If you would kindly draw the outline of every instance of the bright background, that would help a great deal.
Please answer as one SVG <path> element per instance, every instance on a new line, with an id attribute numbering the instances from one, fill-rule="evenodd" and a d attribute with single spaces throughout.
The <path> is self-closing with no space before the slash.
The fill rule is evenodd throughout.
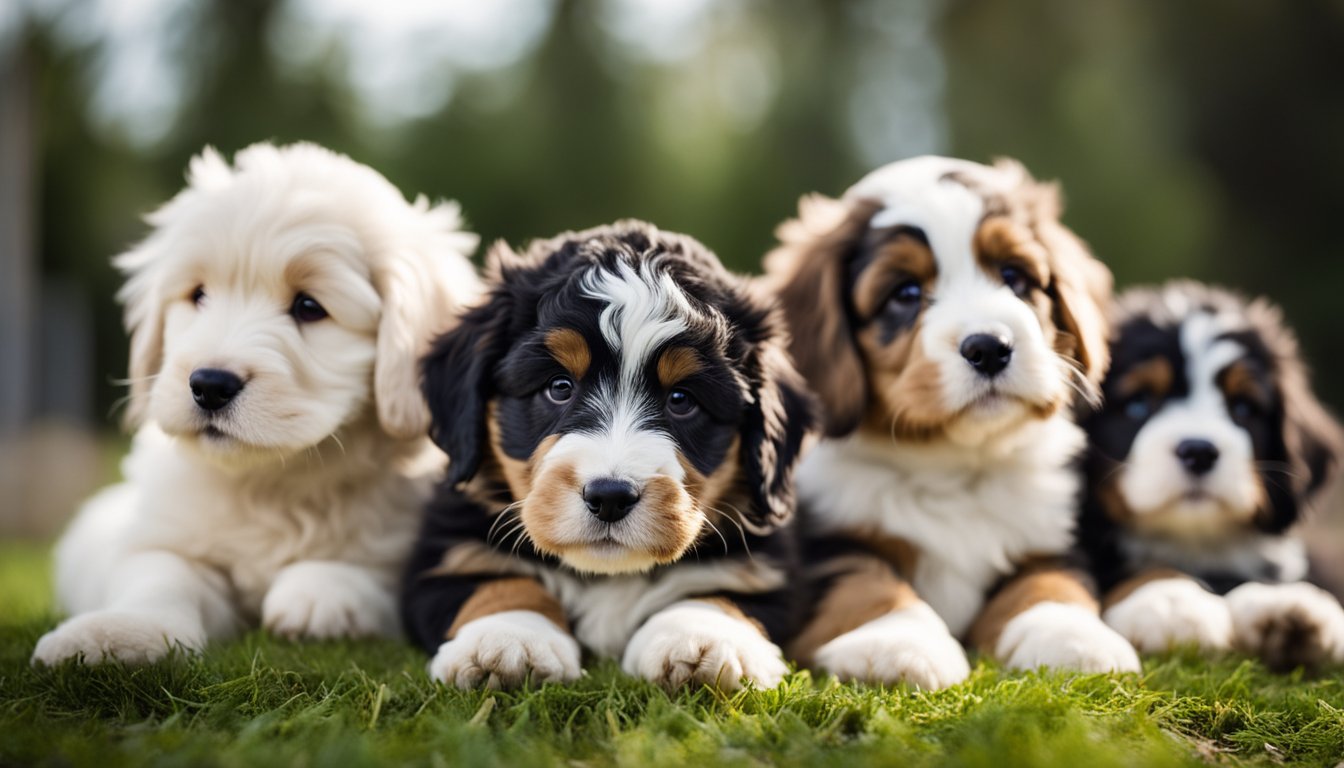
<path id="1" fill-rule="evenodd" d="M 1066 219 L 1112 267 L 1122 286 L 1186 274 L 1275 297 L 1300 330 L 1326 400 L 1344 408 L 1344 334 L 1338 333 L 1344 264 L 1344 3 L 1336 1 L 1192 0 L 1185 2 L 1030 0 L 1003 2 L 748 0 L 7 0 L 0 10 L 0 535 L 49 535 L 84 494 L 107 477 L 119 451 L 113 407 L 126 358 L 109 258 L 146 233 L 139 217 L 179 189 L 186 160 L 208 143 L 228 153 L 260 139 L 321 142 L 380 169 L 406 192 L 458 199 L 483 239 L 515 242 L 633 215 L 694 234 L 736 269 L 753 270 L 800 193 L 838 193 L 871 167 L 909 155 L 936 151 L 984 161 L 1003 154 L 1021 158 L 1038 176 L 1062 180 L 1069 205 Z"/>

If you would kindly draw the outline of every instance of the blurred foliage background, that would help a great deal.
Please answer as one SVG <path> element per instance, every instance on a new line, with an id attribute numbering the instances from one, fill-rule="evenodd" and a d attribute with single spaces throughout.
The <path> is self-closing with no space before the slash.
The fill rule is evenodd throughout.
<path id="1" fill-rule="evenodd" d="M 458 199 L 483 239 L 514 242 L 633 215 L 694 234 L 738 270 L 753 270 L 804 192 L 839 193 L 867 170 L 900 157 L 935 151 L 983 161 L 1005 154 L 1065 186 L 1069 222 L 1113 268 L 1121 286 L 1187 274 L 1276 298 L 1299 329 L 1326 401 L 1344 409 L 1344 337 L 1335 330 L 1344 275 L 1344 230 L 1334 220 L 1344 206 L 1344 3 L 1334 0 L 1191 0 L 1179 3 L 1124 0 L 908 0 L 444 0 L 11 0 L 0 4 L 0 353 L 0 504 L 22 514 L 0 515 L 0 530 L 47 531 L 107 469 L 87 435 L 113 433 L 126 352 L 109 258 L 146 233 L 140 217 L 179 189 L 187 159 L 208 143 L 230 153 L 257 140 L 320 142 L 376 167 L 407 193 Z"/>

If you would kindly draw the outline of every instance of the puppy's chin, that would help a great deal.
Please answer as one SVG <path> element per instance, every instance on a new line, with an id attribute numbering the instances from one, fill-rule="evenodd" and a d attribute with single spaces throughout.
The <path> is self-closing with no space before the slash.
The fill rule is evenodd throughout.
<path id="1" fill-rule="evenodd" d="M 1147 509 L 1138 509 L 1131 507 L 1132 513 L 1129 517 L 1132 526 L 1141 532 L 1174 538 L 1204 539 L 1215 538 L 1243 529 L 1254 518 L 1255 510 L 1231 503 L 1227 500 L 1203 490 L 1189 489 L 1173 495 L 1157 506 Z"/>
<path id="2" fill-rule="evenodd" d="M 1010 395 L 994 393 L 979 398 L 964 406 L 949 423 L 946 429 L 947 438 L 955 444 L 971 447 L 981 445 L 1014 432 L 1026 425 L 1052 414 L 1053 409 Z"/>
<path id="3" fill-rule="evenodd" d="M 559 559 L 566 565 L 574 570 L 583 573 L 610 575 L 647 572 L 661 563 L 649 553 L 637 551 L 618 543 L 605 541 L 593 544 L 569 547 L 559 553 Z"/>
<path id="4" fill-rule="evenodd" d="M 255 471 L 271 467 L 284 467 L 289 459 L 302 452 L 305 448 L 254 445 L 236 437 L 224 429 L 212 426 L 179 431 L 163 427 L 165 433 L 175 438 L 178 445 L 199 461 L 233 472 Z"/>

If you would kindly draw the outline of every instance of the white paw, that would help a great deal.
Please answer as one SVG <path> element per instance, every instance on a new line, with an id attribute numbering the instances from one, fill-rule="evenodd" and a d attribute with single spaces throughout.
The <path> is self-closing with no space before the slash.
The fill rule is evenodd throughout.
<path id="1" fill-rule="evenodd" d="M 754 626 L 725 612 L 711 603 L 688 600 L 673 605 L 650 618 L 631 638 L 624 654 L 622 666 L 627 673 L 640 676 L 668 688 L 705 684 L 727 691 L 740 689 L 745 679 L 759 688 L 774 688 L 788 671 L 781 650 Z"/>
<path id="2" fill-rule="evenodd" d="M 53 665 L 65 660 L 79 658 L 86 664 L 96 664 L 114 660 L 129 664 L 147 664 L 161 659 L 175 646 L 195 653 L 205 645 L 204 632 L 198 627 L 174 626 L 169 622 L 142 614 L 111 611 L 97 611 L 74 616 L 43 636 L 36 646 L 32 658 L 33 664 Z"/>
<path id="3" fill-rule="evenodd" d="M 1082 606 L 1052 602 L 1041 602 L 1020 613 L 1005 625 L 995 650 L 997 658 L 1009 668 L 1031 670 L 1042 667 L 1091 673 L 1140 671 L 1140 664 L 1136 651 L 1128 641 L 1102 622 L 1101 618 Z"/>
<path id="4" fill-rule="evenodd" d="M 946 625 L 931 607 L 923 603 L 880 617 L 834 639 L 817 650 L 815 656 L 816 665 L 841 679 L 888 684 L 905 683 L 927 690 L 938 690 L 960 682 L 969 675 L 970 670 L 966 654 L 958 641 L 952 637 Z"/>
<path id="5" fill-rule="evenodd" d="M 293 639 L 303 638 L 324 639 L 376 636 L 395 636 L 398 632 L 397 610 L 393 596 L 368 570 L 344 563 L 308 561 L 292 564 L 279 572 L 264 598 L 262 606 L 262 624 L 272 633 Z"/>
<path id="6" fill-rule="evenodd" d="M 1139 652 L 1150 653 L 1165 651 L 1179 645 L 1194 645 L 1205 651 L 1222 651 L 1230 648 L 1233 636 L 1231 612 L 1226 601 L 1220 596 L 1210 593 L 1193 580 L 1181 578 L 1165 578 L 1142 585 L 1103 613 L 1104 621 L 1132 643 Z"/>
<path id="7" fill-rule="evenodd" d="M 1300 666 L 1312 666 L 1325 661 L 1344 662 L 1344 610 L 1334 596 L 1306 581 L 1286 584 L 1246 583 L 1227 593 L 1226 600 L 1231 610 L 1236 645 L 1244 651 L 1258 655 L 1273 669 L 1285 671 Z"/>
<path id="8" fill-rule="evenodd" d="M 581 676 L 580 649 L 576 640 L 542 615 L 532 611 L 516 610 L 489 615 L 464 624 L 453 639 L 441 645 L 429 665 L 429 674 L 433 679 L 464 689 L 484 685 L 491 689 L 518 687 L 530 678 L 534 683 L 571 681 Z"/>

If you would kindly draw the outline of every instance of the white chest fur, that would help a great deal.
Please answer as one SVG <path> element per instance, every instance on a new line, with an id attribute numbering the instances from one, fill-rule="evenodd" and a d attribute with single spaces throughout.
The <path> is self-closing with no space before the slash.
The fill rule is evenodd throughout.
<path id="1" fill-rule="evenodd" d="M 352 455 L 359 447 L 327 460 L 314 454 L 291 458 L 275 477 L 230 474 L 196 460 L 152 427 L 140 432 L 124 468 L 136 498 L 120 532 L 128 549 L 165 549 L 218 570 L 228 576 L 241 610 L 254 616 L 278 570 L 301 560 L 333 560 L 368 567 L 386 576 L 388 589 L 394 587 L 399 568 L 413 540 L 421 510 L 443 463 L 427 440 L 423 452 L 403 446 L 385 455 Z"/>
<path id="2" fill-rule="evenodd" d="M 1017 429 L 1009 436 L 974 449 L 946 443 L 904 444 L 865 435 L 823 442 L 804 459 L 798 473 L 798 490 L 815 531 L 881 535 L 901 538 L 915 547 L 919 555 L 912 581 L 919 595 L 937 611 L 955 635 L 963 635 L 982 606 L 986 590 L 1027 555 L 1061 553 L 1071 545 L 1080 482 L 1070 464 L 1085 443 L 1081 429 L 1062 416 Z"/>

